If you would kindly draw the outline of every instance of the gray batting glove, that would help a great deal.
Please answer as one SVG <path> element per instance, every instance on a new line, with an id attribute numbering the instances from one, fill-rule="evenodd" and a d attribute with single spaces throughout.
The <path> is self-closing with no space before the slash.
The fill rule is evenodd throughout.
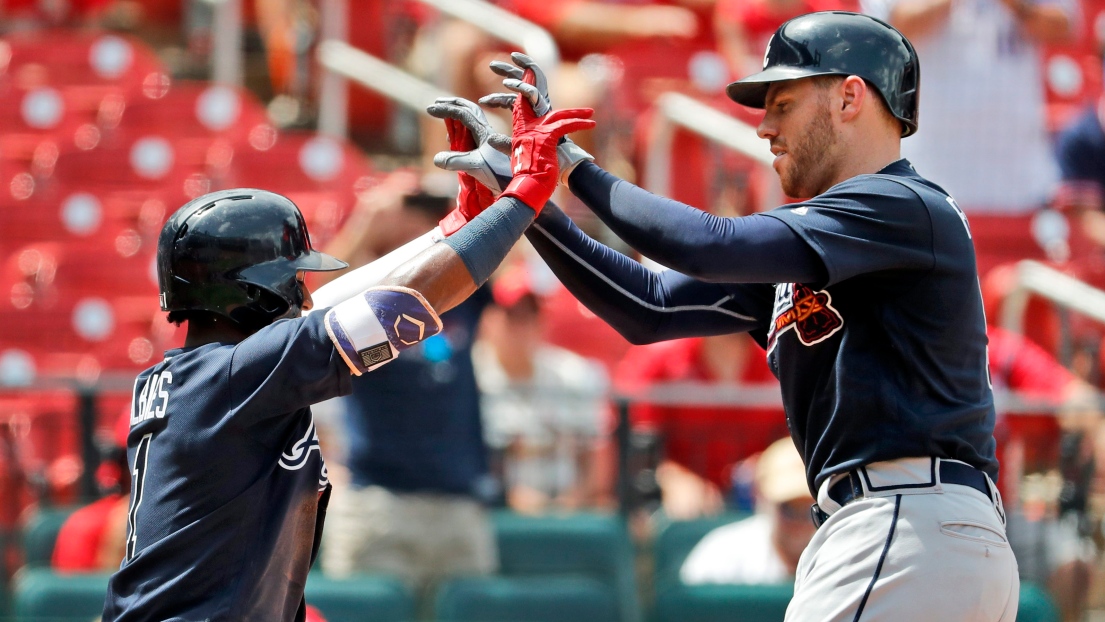
<path id="1" fill-rule="evenodd" d="M 434 166 L 450 171 L 468 173 L 480 183 L 497 194 L 502 192 L 512 177 L 510 160 L 511 140 L 505 135 L 494 132 L 482 110 L 471 101 L 457 97 L 437 98 L 426 110 L 430 115 L 442 119 L 453 119 L 463 124 L 471 134 L 477 145 L 476 149 L 464 152 L 456 151 L 442 151 L 434 155 Z"/>
<path id="2" fill-rule="evenodd" d="M 520 93 L 529 100 L 535 114 L 539 117 L 546 115 L 552 108 L 548 92 L 548 83 L 544 71 L 529 57 L 523 53 L 515 52 L 510 55 L 514 65 L 500 61 L 491 61 L 490 66 L 492 71 L 506 79 L 502 82 L 508 89 Z M 535 78 L 535 84 L 531 85 L 523 81 L 526 69 L 533 71 Z"/>
<path id="3" fill-rule="evenodd" d="M 479 103 L 488 107 L 510 109 L 519 93 L 527 99 L 538 116 L 546 115 L 552 108 L 547 78 L 543 70 L 529 57 L 523 53 L 515 52 L 510 55 L 514 65 L 500 61 L 492 61 L 490 65 L 492 72 L 504 77 L 503 85 L 516 93 L 496 93 L 480 98 Z M 560 175 L 559 182 L 566 186 L 571 172 L 583 161 L 593 161 L 594 157 L 565 136 L 558 145 L 557 152 Z M 532 70 L 535 77 L 535 84 L 531 85 L 523 81 L 526 69 Z"/>

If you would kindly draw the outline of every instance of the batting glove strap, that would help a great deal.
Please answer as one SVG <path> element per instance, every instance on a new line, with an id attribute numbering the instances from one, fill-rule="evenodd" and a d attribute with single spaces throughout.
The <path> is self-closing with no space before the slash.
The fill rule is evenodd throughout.
<path id="1" fill-rule="evenodd" d="M 546 181 L 540 180 L 532 176 L 515 176 L 501 195 L 516 198 L 524 203 L 539 214 L 541 209 L 551 197 L 555 187 L 555 183 L 551 185 Z"/>
<path id="2" fill-rule="evenodd" d="M 326 329 L 339 354 L 355 376 L 372 371 L 396 358 L 401 352 L 442 331 L 442 323 L 438 315 L 422 295 L 417 291 L 400 287 L 375 287 L 328 310 L 325 320 Z"/>
<path id="3" fill-rule="evenodd" d="M 559 182 L 567 187 L 568 179 L 574 168 L 584 161 L 594 161 L 594 157 L 568 138 L 564 138 L 557 148 L 557 153 L 559 168 Z"/>

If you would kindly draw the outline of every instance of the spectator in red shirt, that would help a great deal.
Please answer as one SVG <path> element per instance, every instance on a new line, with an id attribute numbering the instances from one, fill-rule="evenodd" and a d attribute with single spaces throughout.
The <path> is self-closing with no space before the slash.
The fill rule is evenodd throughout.
<path id="1" fill-rule="evenodd" d="M 786 21 L 807 13 L 828 10 L 856 10 L 855 3 L 848 0 L 717 0 L 714 20 L 716 36 L 719 50 L 725 59 L 733 75 L 737 78 L 759 71 L 762 67 L 762 53 L 774 32 Z"/>
<path id="2" fill-rule="evenodd" d="M 995 435 L 999 442 L 998 453 L 1002 467 L 999 485 L 1006 500 L 1009 540 L 1016 554 L 1022 578 L 1048 586 L 1066 621 L 1081 620 L 1092 579 L 1092 546 L 1079 531 L 1079 485 L 1073 481 L 1062 482 L 1071 511 L 1064 514 L 1058 490 L 1047 490 L 1048 475 L 1061 469 L 1060 448 L 1065 431 L 1073 439 L 1081 438 L 1080 461 L 1089 459 L 1101 414 L 1096 405 L 1096 390 L 1064 367 L 1043 348 L 1023 336 L 992 326 L 988 328 L 990 372 L 994 388 L 1014 393 L 1020 400 L 1041 405 L 1041 414 L 1002 415 L 999 404 L 999 420 Z"/>
<path id="3" fill-rule="evenodd" d="M 126 442 L 130 424 L 129 408 L 119 418 L 113 431 L 113 446 L 111 453 L 101 465 L 97 473 L 98 484 L 107 494 L 100 499 L 75 511 L 63 524 L 56 540 L 51 562 L 53 570 L 65 572 L 112 572 L 117 570 L 124 555 L 129 503 L 129 488 L 130 480 L 126 454 Z"/>
<path id="4" fill-rule="evenodd" d="M 622 44 L 653 39 L 679 39 L 686 40 L 708 35 L 708 10 L 712 0 L 676 0 L 669 2 L 650 0 L 632 3 L 597 0 L 503 0 L 499 3 L 505 8 L 549 30 L 562 48 L 563 57 L 576 61 L 587 53 L 605 51 Z"/>
<path id="5" fill-rule="evenodd" d="M 788 433 L 782 407 L 696 406 L 677 406 L 642 403 L 631 406 L 630 416 L 634 432 L 657 435 L 663 457 L 656 471 L 665 512 L 671 519 L 688 519 L 717 513 L 724 508 L 723 493 L 731 488 L 731 469 L 738 462 L 764 449 L 774 440 Z M 739 334 L 665 342 L 630 349 L 616 373 L 618 389 L 631 393 L 672 383 L 682 383 L 689 391 L 704 384 L 752 386 L 765 389 L 763 395 L 779 389 L 769 369 L 763 351 L 747 335 Z"/>

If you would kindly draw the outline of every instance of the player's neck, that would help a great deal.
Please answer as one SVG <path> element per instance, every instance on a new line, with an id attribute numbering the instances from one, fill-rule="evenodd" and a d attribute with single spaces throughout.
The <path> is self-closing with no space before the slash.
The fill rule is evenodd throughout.
<path id="1" fill-rule="evenodd" d="M 228 319 L 214 315 L 202 315 L 189 319 L 187 335 L 185 341 L 185 347 L 194 347 L 214 343 L 239 343 L 250 335 L 236 323 Z"/>
<path id="2" fill-rule="evenodd" d="M 867 154 L 856 160 L 850 160 L 843 162 L 831 184 L 822 190 L 822 192 L 840 183 L 860 175 L 875 174 L 901 158 L 900 149 L 882 150 Z"/>
<path id="3" fill-rule="evenodd" d="M 846 135 L 845 142 L 837 153 L 838 167 L 830 185 L 822 189 L 822 192 L 835 185 L 860 175 L 877 173 L 889 165 L 901 158 L 901 138 L 895 133 L 899 130 L 897 125 L 887 126 L 881 123 L 881 119 L 868 119 L 866 123 L 856 125 Z"/>

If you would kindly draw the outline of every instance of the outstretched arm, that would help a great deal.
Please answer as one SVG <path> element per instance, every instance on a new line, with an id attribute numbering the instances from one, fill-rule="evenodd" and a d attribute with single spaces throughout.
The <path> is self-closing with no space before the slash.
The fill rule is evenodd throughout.
<path id="1" fill-rule="evenodd" d="M 561 178 L 617 235 L 642 254 L 664 265 L 701 280 L 734 283 L 822 282 L 828 277 L 822 261 L 809 245 L 784 223 L 768 216 L 756 215 L 740 218 L 720 218 L 675 201 L 657 196 L 607 173 L 593 163 L 593 157 L 565 140 L 559 151 Z M 528 100 L 536 111 L 550 108 L 546 79 L 540 67 L 524 54 L 514 53 L 512 63 L 494 62 L 490 65 L 494 72 L 507 78 L 503 85 Z M 512 106 L 516 98 L 512 93 L 487 95 L 479 103 L 494 107 Z M 537 79 L 528 83 L 519 78 L 534 74 Z"/>
<path id="2" fill-rule="evenodd" d="M 653 272 L 639 263 L 590 238 L 553 204 L 548 204 L 534 224 L 526 233 L 527 238 L 561 281 L 578 299 L 632 343 L 642 344 L 684 337 L 753 331 L 765 328 L 769 320 L 773 302 L 773 288 L 768 285 L 722 285 L 700 281 L 674 271 Z"/>
<path id="3" fill-rule="evenodd" d="M 731 218 L 718 217 L 679 202 L 655 195 L 610 174 L 591 162 L 583 162 L 570 174 L 569 183 L 572 192 L 593 210 L 605 224 L 634 249 L 659 263 L 703 280 L 740 283 L 811 283 L 824 281 L 827 275 L 823 262 L 810 246 L 783 222 L 762 214 Z"/>

